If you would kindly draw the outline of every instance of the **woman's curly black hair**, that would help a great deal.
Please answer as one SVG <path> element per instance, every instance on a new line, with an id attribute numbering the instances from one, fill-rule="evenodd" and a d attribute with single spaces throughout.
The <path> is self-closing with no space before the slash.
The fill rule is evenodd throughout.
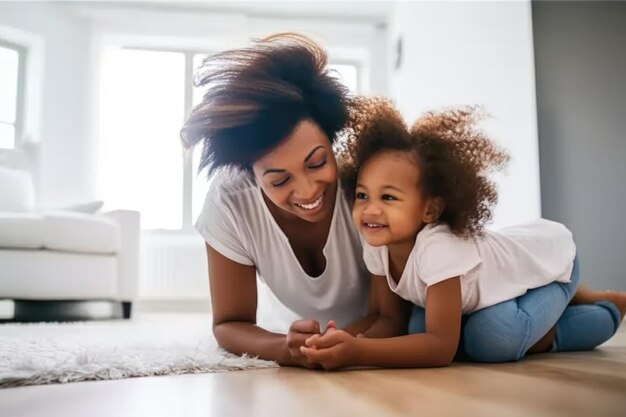
<path id="1" fill-rule="evenodd" d="M 510 158 L 506 152 L 491 141 L 477 126 L 482 114 L 477 107 L 463 107 L 428 113 L 417 120 L 409 130 L 398 110 L 388 100 L 380 98 L 356 98 L 352 102 L 345 138 L 337 150 L 342 183 L 349 198 L 353 200 L 358 173 L 363 164 L 380 152 L 393 151 L 407 152 L 413 155 L 420 175 L 418 187 L 425 197 L 441 198 L 445 206 L 437 221 L 448 225 L 455 235 L 467 238 L 483 236 L 485 222 L 492 220 L 492 211 L 498 196 L 495 183 L 488 178 L 489 173 L 505 167 Z"/>
<path id="2" fill-rule="evenodd" d="M 327 69 L 327 55 L 323 48 L 306 36 L 293 33 L 281 33 L 256 41 L 253 46 L 221 52 L 205 59 L 194 81 L 195 86 L 208 87 L 202 101 L 193 109 L 180 133 L 184 147 L 190 148 L 203 141 L 203 147 L 199 169 L 208 168 L 209 175 L 221 167 L 230 166 L 250 172 L 253 163 L 284 140 L 302 119 L 312 119 L 333 143 L 338 132 L 344 128 L 348 115 L 349 90 Z"/>

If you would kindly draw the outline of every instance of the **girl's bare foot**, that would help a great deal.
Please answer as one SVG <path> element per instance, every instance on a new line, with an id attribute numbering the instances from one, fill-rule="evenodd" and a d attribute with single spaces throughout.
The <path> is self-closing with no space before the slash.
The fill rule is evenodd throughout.
<path id="1" fill-rule="evenodd" d="M 619 309 L 622 320 L 626 314 L 626 292 L 612 291 L 608 290 L 602 291 L 593 290 L 584 285 L 580 285 L 577 289 L 576 293 L 570 303 L 571 305 L 580 304 L 592 304 L 598 301 L 610 301 Z"/>

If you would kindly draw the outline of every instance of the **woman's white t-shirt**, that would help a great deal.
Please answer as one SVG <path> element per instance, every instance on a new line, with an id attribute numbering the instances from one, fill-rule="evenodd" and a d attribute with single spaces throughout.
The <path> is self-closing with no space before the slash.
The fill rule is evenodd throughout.
<path id="1" fill-rule="evenodd" d="M 418 235 L 403 272 L 397 284 L 389 273 L 389 254 L 386 246 L 376 247 L 364 243 L 364 259 L 368 269 L 374 275 L 386 276 L 389 285 L 393 292 L 416 305 L 424 307 L 426 302 L 426 291 L 429 286 L 456 276 L 460 276 L 462 295 L 462 308 L 464 315 L 525 294 L 528 290 L 556 282 L 566 283 L 570 281 L 576 249 L 571 232 L 560 223 L 541 219 L 536 221 L 495 231 L 487 231 L 483 238 L 465 240 L 455 236 L 446 225 L 427 225 Z"/>
<path id="2" fill-rule="evenodd" d="M 244 174 L 227 171 L 214 176 L 209 187 L 203 210 L 196 223 L 196 228 L 210 246 L 227 258 L 241 264 L 256 266 L 258 279 L 266 285 L 274 297 L 293 314 L 289 319 L 280 321 L 286 326 L 293 319 L 316 319 L 323 326 L 330 320 L 335 320 L 340 327 L 363 317 L 367 309 L 367 296 L 369 288 L 369 275 L 362 258 L 362 246 L 357 232 L 352 223 L 351 211 L 339 186 L 328 238 L 323 250 L 327 267 L 319 277 L 311 277 L 305 272 L 295 255 L 287 237 L 279 227 L 264 201 L 260 188 Z"/>

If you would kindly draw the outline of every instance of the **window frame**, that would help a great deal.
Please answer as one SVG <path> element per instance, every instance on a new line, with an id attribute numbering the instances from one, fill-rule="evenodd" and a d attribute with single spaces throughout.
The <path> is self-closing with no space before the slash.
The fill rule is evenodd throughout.
<path id="1" fill-rule="evenodd" d="M 0 47 L 15 51 L 18 55 L 18 70 L 17 79 L 16 102 L 16 108 L 15 121 L 12 123 L 4 122 L 0 121 L 0 123 L 11 125 L 14 129 L 14 143 L 12 148 L 0 148 L 0 152 L 12 152 L 19 148 L 23 143 L 25 111 L 26 79 L 26 74 L 27 56 L 28 50 L 25 46 L 0 38 Z"/>

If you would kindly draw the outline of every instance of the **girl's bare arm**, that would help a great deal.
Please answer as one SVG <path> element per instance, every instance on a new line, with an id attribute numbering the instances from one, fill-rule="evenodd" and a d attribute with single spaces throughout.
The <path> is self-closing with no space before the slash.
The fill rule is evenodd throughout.
<path id="1" fill-rule="evenodd" d="M 391 367 L 416 367 L 447 366 L 452 362 L 460 341 L 461 318 L 462 314 L 461 289 L 459 277 L 451 278 L 429 287 L 427 291 L 426 310 L 426 329 L 425 333 L 382 339 L 357 339 L 358 347 L 356 351 L 356 364 L 361 365 Z"/>
<path id="2" fill-rule="evenodd" d="M 330 329 L 323 335 L 314 335 L 307 340 L 307 346 L 300 348 L 310 361 L 321 364 L 324 369 L 334 369 L 349 366 L 412 367 L 436 367 L 449 365 L 453 359 L 459 343 L 461 323 L 461 290 L 459 277 L 445 280 L 428 288 L 426 304 L 426 333 L 389 337 L 384 335 L 398 333 L 403 327 L 397 323 L 403 323 L 398 319 L 401 309 L 397 301 L 390 297 L 387 301 L 380 304 L 380 317 L 372 328 L 366 333 L 367 337 L 360 338 L 352 336 L 344 331 Z M 372 338 L 370 334 L 380 336 L 387 338 Z"/>

